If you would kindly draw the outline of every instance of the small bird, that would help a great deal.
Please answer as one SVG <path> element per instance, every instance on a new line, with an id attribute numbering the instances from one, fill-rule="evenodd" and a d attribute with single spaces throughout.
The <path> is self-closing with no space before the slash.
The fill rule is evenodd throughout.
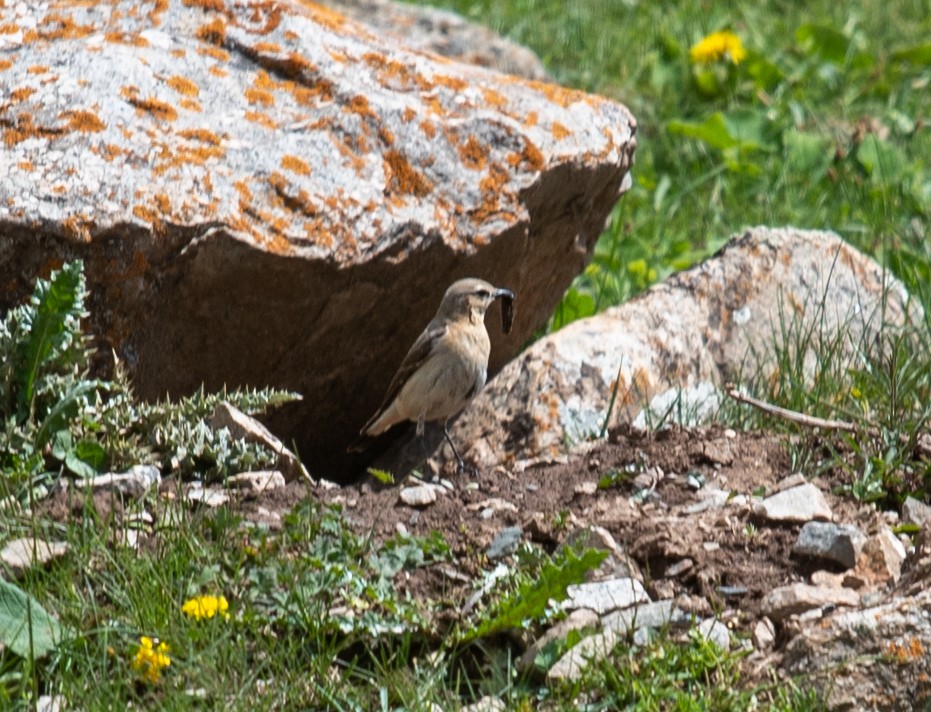
<path id="1" fill-rule="evenodd" d="M 447 430 L 448 420 L 461 411 L 479 392 L 486 382 L 490 343 L 484 322 L 486 310 L 497 299 L 502 298 L 502 325 L 504 333 L 509 333 L 513 320 L 514 293 L 508 289 L 496 288 L 482 279 L 468 278 L 454 282 L 447 290 L 436 314 L 412 346 L 391 382 L 381 407 L 361 430 L 361 436 L 378 436 L 399 422 L 410 421 L 417 423 L 417 435 L 423 437 L 425 421 L 442 421 L 446 439 L 457 459 L 459 472 L 465 471 L 465 465 Z"/>

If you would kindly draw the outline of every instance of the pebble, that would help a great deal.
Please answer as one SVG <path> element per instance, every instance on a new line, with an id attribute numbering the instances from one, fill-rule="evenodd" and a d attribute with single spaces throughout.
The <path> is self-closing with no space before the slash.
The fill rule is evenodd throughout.
<path id="1" fill-rule="evenodd" d="M 832 561 L 848 569 L 855 566 L 868 537 L 855 526 L 841 525 L 825 522 L 810 521 L 803 526 L 792 549 L 793 554 Z"/>
<path id="2" fill-rule="evenodd" d="M 568 610 L 583 608 L 590 608 L 600 615 L 619 609 L 628 607 L 636 603 L 649 602 L 649 598 L 643 586 L 638 580 L 631 578 L 618 578 L 604 581 L 570 585 L 567 589 L 568 598 L 563 602 L 563 607 Z"/>
<path id="3" fill-rule="evenodd" d="M 753 514 L 770 521 L 791 522 L 807 522 L 813 520 L 830 520 L 832 516 L 832 511 L 822 492 L 814 484 L 806 483 L 779 492 L 760 501 L 755 502 L 753 506 Z"/>
<path id="4" fill-rule="evenodd" d="M 427 506 L 435 502 L 437 498 L 436 486 L 425 484 L 401 489 L 399 493 L 399 498 L 402 503 L 412 507 L 422 507 Z"/>

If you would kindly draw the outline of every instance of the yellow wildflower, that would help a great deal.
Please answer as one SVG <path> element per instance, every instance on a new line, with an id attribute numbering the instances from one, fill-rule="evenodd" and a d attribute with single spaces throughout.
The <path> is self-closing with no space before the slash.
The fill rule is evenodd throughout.
<path id="1" fill-rule="evenodd" d="M 171 663 L 168 644 L 143 635 L 140 639 L 140 646 L 132 662 L 132 668 L 141 674 L 145 679 L 154 684 L 159 682 L 162 669 L 167 668 Z"/>
<path id="2" fill-rule="evenodd" d="M 209 619 L 219 614 L 223 617 L 228 620 L 230 616 L 228 612 L 229 605 L 227 599 L 223 596 L 204 595 L 195 597 L 185 602 L 182 607 L 182 611 L 188 616 L 197 620 Z"/>
<path id="3" fill-rule="evenodd" d="M 690 48 L 690 60 L 695 63 L 709 63 L 720 59 L 726 56 L 733 64 L 738 64 L 747 57 L 747 52 L 738 36 L 727 30 L 722 30 L 708 35 Z"/>

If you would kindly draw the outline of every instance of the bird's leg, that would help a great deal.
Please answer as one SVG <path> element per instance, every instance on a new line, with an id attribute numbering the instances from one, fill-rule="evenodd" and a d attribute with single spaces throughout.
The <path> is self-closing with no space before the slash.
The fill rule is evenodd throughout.
<path id="1" fill-rule="evenodd" d="M 452 440 L 447 428 L 447 424 L 444 422 L 444 434 L 446 439 L 453 451 L 458 463 L 457 470 L 460 474 L 468 469 L 473 476 L 477 474 L 473 468 L 467 468 L 455 445 Z"/>
<path id="2" fill-rule="evenodd" d="M 423 460 L 424 480 L 430 480 L 434 478 L 428 477 L 426 472 L 428 464 L 428 455 L 425 436 L 425 419 L 422 415 L 418 420 L 416 428 L 416 434 L 420 437 Z"/>

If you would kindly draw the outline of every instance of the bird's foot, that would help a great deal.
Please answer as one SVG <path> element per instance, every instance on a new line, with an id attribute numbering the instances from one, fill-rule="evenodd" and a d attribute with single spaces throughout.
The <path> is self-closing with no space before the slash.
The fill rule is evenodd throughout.
<path id="1" fill-rule="evenodd" d="M 477 478 L 479 474 L 478 468 L 472 465 L 466 465 L 465 462 L 460 459 L 457 466 L 457 475 L 467 474 L 472 478 Z"/>

